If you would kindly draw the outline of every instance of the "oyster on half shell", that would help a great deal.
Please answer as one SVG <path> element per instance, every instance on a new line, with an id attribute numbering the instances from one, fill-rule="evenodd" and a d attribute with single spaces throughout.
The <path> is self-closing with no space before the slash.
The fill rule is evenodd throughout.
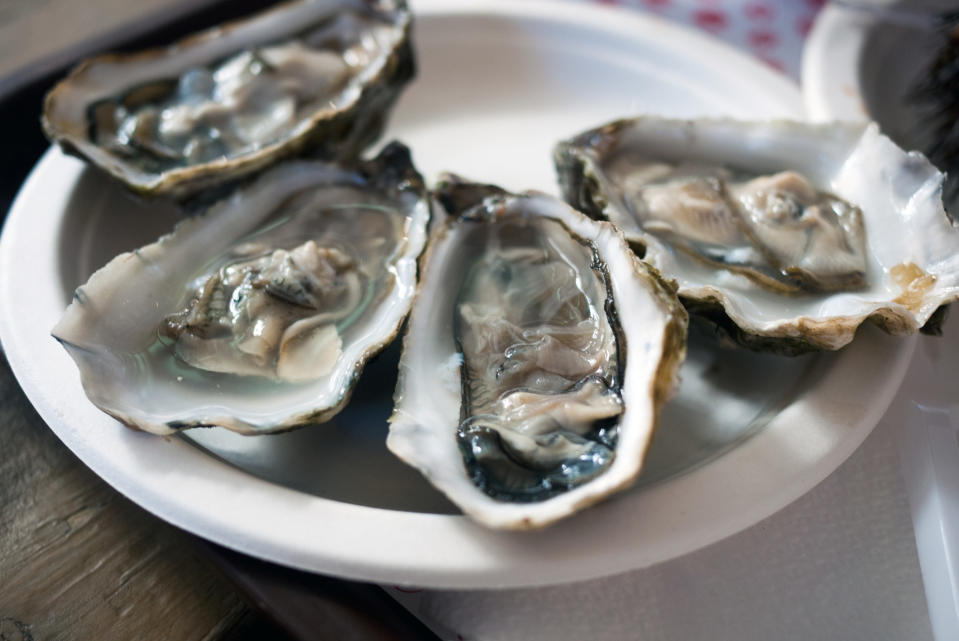
<path id="1" fill-rule="evenodd" d="M 674 391 L 685 352 L 686 315 L 672 291 L 630 251 L 623 237 L 609 224 L 593 221 L 553 198 L 535 193 L 512 195 L 490 186 L 471 184 L 452 177 L 439 187 L 438 198 L 451 215 L 433 234 L 405 340 L 387 447 L 418 469 L 468 515 L 491 528 L 527 529 L 544 526 L 629 485 L 640 471 L 662 405 Z"/>
<path id="2" fill-rule="evenodd" d="M 85 393 L 95 405 L 129 426 L 161 434 L 189 427 L 220 426 L 243 433 L 272 432 L 329 419 L 344 406 L 366 360 L 393 340 L 409 310 L 416 288 L 418 257 L 425 247 L 430 208 L 425 188 L 404 146 L 393 142 L 375 159 L 350 170 L 319 162 L 288 161 L 199 215 L 181 222 L 172 233 L 147 246 L 116 257 L 81 286 L 53 333 L 78 364 Z"/>
<path id="3" fill-rule="evenodd" d="M 185 198 L 200 190 L 259 171 L 281 158 L 308 150 L 316 157 L 352 160 L 381 133 L 389 108 L 414 72 L 410 33 L 411 17 L 404 0 L 296 0 L 239 21 L 198 34 L 165 48 L 124 55 L 104 55 L 84 62 L 47 95 L 42 121 L 47 137 L 120 180 L 137 193 Z"/>
<path id="4" fill-rule="evenodd" d="M 679 285 L 678 294 L 691 313 L 707 322 L 723 336 L 750 348 L 788 353 L 839 348 L 851 341 L 858 326 L 868 318 L 893 334 L 915 333 L 930 321 L 940 307 L 959 297 L 959 231 L 946 216 L 941 200 L 942 176 L 921 154 L 904 152 L 873 125 L 845 123 L 817 124 L 783 121 L 749 122 L 726 119 L 674 120 L 654 116 L 612 122 L 559 143 L 554 157 L 565 199 L 591 216 L 614 222 L 626 235 L 646 260 Z"/>

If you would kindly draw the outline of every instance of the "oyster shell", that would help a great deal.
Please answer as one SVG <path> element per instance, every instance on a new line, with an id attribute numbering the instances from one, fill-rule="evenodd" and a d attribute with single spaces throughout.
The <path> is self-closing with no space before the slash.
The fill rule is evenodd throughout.
<path id="1" fill-rule="evenodd" d="M 894 334 L 914 333 L 924 326 L 940 307 L 959 297 L 959 231 L 946 217 L 941 200 L 942 176 L 921 154 L 904 152 L 872 125 L 846 123 L 746 122 L 727 119 L 678 120 L 644 117 L 614 122 L 583 133 L 556 146 L 555 163 L 566 200 L 592 216 L 610 220 L 621 228 L 646 261 L 678 282 L 680 298 L 692 313 L 711 324 L 723 336 L 750 348 L 788 353 L 839 348 L 851 341 L 858 326 L 868 318 Z"/>
<path id="2" fill-rule="evenodd" d="M 404 0 L 297 0 L 234 23 L 195 35 L 167 48 L 126 55 L 105 55 L 84 62 L 47 95 L 43 117 L 44 130 L 51 140 L 117 178 L 141 195 L 185 198 L 202 189 L 257 172 L 281 158 L 308 150 L 323 158 L 353 159 L 380 134 L 388 111 L 403 85 L 413 76 L 414 68 L 410 39 L 410 15 Z"/>
<path id="3" fill-rule="evenodd" d="M 430 210 L 425 188 L 404 146 L 394 142 L 375 159 L 350 170 L 319 162 L 291 161 L 276 167 L 198 216 L 186 220 L 155 243 L 116 257 L 81 286 L 53 333 L 78 364 L 85 393 L 95 405 L 129 426 L 161 434 L 189 427 L 218 425 L 243 433 L 271 432 L 326 420 L 343 408 L 366 360 L 393 340 L 410 307 L 416 287 L 417 259 L 425 247 Z"/>
<path id="4" fill-rule="evenodd" d="M 415 467 L 471 517 L 489 527 L 520 529 L 542 527 L 629 485 L 639 472 L 662 406 L 674 390 L 685 351 L 686 314 L 673 293 L 652 270 L 633 256 L 621 235 L 609 224 L 592 221 L 555 199 L 535 193 L 512 195 L 495 188 L 450 178 L 439 189 L 438 198 L 453 215 L 434 233 L 423 267 L 424 273 L 405 340 L 387 447 Z"/>

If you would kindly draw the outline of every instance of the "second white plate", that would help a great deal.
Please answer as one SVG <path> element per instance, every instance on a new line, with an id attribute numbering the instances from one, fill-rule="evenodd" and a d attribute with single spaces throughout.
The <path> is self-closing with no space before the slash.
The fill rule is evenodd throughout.
<path id="1" fill-rule="evenodd" d="M 803 94 L 809 115 L 812 119 L 875 120 L 890 137 L 906 149 L 920 149 L 927 145 L 930 132 L 922 127 L 929 110 L 920 110 L 910 96 L 945 39 L 936 28 L 936 15 L 956 8 L 952 0 L 928 0 L 905 3 L 897 0 L 877 0 L 860 6 L 830 3 L 819 13 L 804 50 L 802 65 Z"/>
<path id="2" fill-rule="evenodd" d="M 73 362 L 48 334 L 78 284 L 113 255 L 152 240 L 172 226 L 174 211 L 132 202 L 115 186 L 54 149 L 38 164 L 11 211 L 0 242 L 0 336 L 16 376 L 44 419 L 83 461 L 125 495 L 166 520 L 223 545 L 289 566 L 364 580 L 438 587 L 481 587 L 535 585 L 590 578 L 645 566 L 694 550 L 758 522 L 812 488 L 848 456 L 875 425 L 900 384 L 914 341 L 893 339 L 868 328 L 841 353 L 790 359 L 716 350 L 696 341 L 691 347 L 681 390 L 666 412 L 644 476 L 636 488 L 542 532 L 521 533 L 488 532 L 459 515 L 417 475 L 394 460 L 383 445 L 395 369 L 395 347 L 370 366 L 350 407 L 332 423 L 280 436 L 243 438 L 214 429 L 166 439 L 129 431 L 94 408 L 83 395 Z M 388 134 L 408 142 L 427 179 L 444 169 L 517 190 L 536 188 L 556 193 L 550 152 L 555 141 L 610 119 L 645 112 L 683 116 L 725 114 L 743 117 L 802 117 L 800 95 L 791 83 L 758 63 L 702 35 L 642 14 L 563 2 L 414 2 L 420 74 L 401 101 Z"/>

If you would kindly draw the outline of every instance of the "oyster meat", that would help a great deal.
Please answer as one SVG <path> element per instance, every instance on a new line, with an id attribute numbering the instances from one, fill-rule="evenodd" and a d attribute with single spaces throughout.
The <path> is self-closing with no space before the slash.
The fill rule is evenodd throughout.
<path id="1" fill-rule="evenodd" d="M 182 221 L 173 232 L 153 244 L 115 258 L 76 291 L 75 298 L 53 332 L 78 364 L 85 392 L 96 405 L 129 426 L 161 434 L 188 427 L 219 425 L 243 433 L 269 432 L 327 420 L 344 406 L 366 360 L 393 340 L 410 307 L 416 287 L 417 260 L 425 245 L 430 210 L 426 190 L 404 146 L 393 142 L 375 159 L 350 170 L 319 162 L 291 161 L 276 167 L 197 217 Z"/>
<path id="2" fill-rule="evenodd" d="M 608 165 L 609 177 L 623 193 L 634 220 L 618 221 L 620 225 L 640 228 L 674 247 L 716 267 L 742 274 L 764 288 L 784 293 L 854 290 L 865 286 L 865 240 L 861 210 L 843 200 L 814 188 L 804 176 L 793 171 L 783 171 L 769 176 L 737 177 L 727 168 L 683 164 L 677 165 L 631 157 L 619 156 Z"/>
<path id="3" fill-rule="evenodd" d="M 869 318 L 894 335 L 917 332 L 939 308 L 959 296 L 959 232 L 946 217 L 941 200 L 942 176 L 922 156 L 899 149 L 873 125 L 735 121 L 728 119 L 677 120 L 653 117 L 617 121 L 583 133 L 556 146 L 555 161 L 566 200 L 592 216 L 609 220 L 621 228 L 645 260 L 678 283 L 680 296 L 687 308 L 719 330 L 721 335 L 747 347 L 788 353 L 839 348 L 848 343 L 861 323 Z"/>
<path id="4" fill-rule="evenodd" d="M 450 177 L 439 187 L 438 198 L 453 215 L 436 231 L 424 264 L 424 275 L 405 340 L 388 444 L 393 453 L 418 468 L 469 515 L 487 526 L 520 529 L 545 525 L 628 485 L 637 475 L 653 433 L 660 408 L 673 391 L 685 349 L 686 314 L 670 289 L 630 252 L 623 238 L 610 225 L 590 220 L 547 195 L 515 195 Z"/>
<path id="5" fill-rule="evenodd" d="M 253 173 L 282 157 L 308 149 L 325 158 L 354 158 L 380 134 L 388 111 L 403 85 L 414 75 L 409 36 L 410 16 L 403 0 L 298 0 L 247 19 L 197 35 L 163 50 L 127 55 L 100 56 L 83 64 L 48 94 L 42 122 L 49 138 L 104 169 L 141 194 L 186 197 L 203 188 Z"/>

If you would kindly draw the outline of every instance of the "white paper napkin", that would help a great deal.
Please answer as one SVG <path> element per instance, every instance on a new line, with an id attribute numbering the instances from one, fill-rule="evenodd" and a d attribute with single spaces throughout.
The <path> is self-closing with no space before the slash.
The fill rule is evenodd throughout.
<path id="1" fill-rule="evenodd" d="M 898 456 L 899 423 L 885 419 L 845 464 L 807 495 L 768 519 L 731 538 L 694 553 L 650 568 L 604 579 L 555 587 L 498 591 L 392 591 L 396 597 L 443 638 L 452 641 L 682 640 L 795 641 L 826 640 L 849 641 L 926 641 L 932 638 L 909 512 Z"/>

